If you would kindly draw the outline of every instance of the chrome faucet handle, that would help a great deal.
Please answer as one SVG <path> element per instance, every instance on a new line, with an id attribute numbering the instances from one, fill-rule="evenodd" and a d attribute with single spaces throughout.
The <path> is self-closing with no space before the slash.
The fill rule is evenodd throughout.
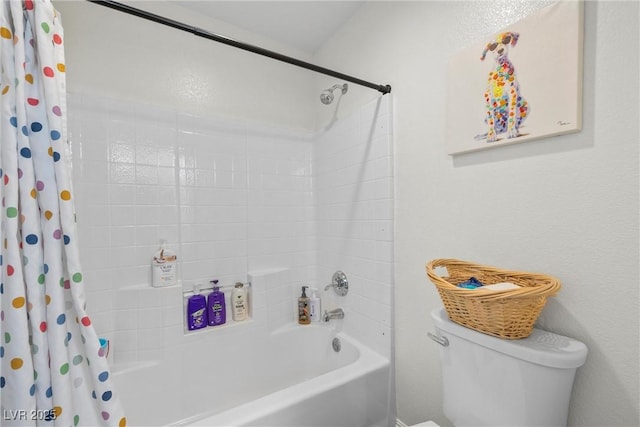
<path id="1" fill-rule="evenodd" d="M 325 291 L 333 287 L 335 292 L 340 296 L 345 296 L 348 292 L 349 287 L 347 278 L 344 272 L 340 271 L 336 271 L 332 277 L 332 283 L 324 287 Z"/>

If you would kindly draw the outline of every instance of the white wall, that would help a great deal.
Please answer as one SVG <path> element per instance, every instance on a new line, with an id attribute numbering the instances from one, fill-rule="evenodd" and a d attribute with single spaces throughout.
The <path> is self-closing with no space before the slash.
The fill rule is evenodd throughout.
<path id="1" fill-rule="evenodd" d="M 495 149 L 453 158 L 445 155 L 444 139 L 446 62 L 452 53 L 519 19 L 546 3 L 504 1 L 496 2 L 371 2 L 364 7 L 312 61 L 365 79 L 393 86 L 396 195 L 395 221 L 396 341 L 399 418 L 408 423 L 431 418 L 443 423 L 437 350 L 424 334 L 431 328 L 427 312 L 440 304 L 434 289 L 424 276 L 423 265 L 428 259 L 449 256 L 557 275 L 565 287 L 548 305 L 541 320 L 545 328 L 583 340 L 591 349 L 588 363 L 579 371 L 570 414 L 570 425 L 638 425 L 638 30 L 638 5 L 634 2 L 586 2 L 585 11 L 584 130 L 577 134 Z M 336 111 L 315 103 L 320 90 L 336 82 L 281 64 L 183 34 L 156 30 L 154 25 L 84 2 L 54 1 L 62 13 L 65 30 L 68 89 L 78 94 L 100 95 L 175 108 L 182 111 L 219 113 L 310 129 L 328 122 Z M 304 55 L 221 23 L 210 24 L 186 12 L 172 10 L 177 18 L 304 59 Z M 337 114 L 341 118 L 380 95 L 374 91 L 352 85 Z M 152 1 L 145 7 L 165 15 L 169 6 Z"/>
<path id="2" fill-rule="evenodd" d="M 342 300 L 327 293 L 327 308 L 345 305 L 344 328 L 381 353 L 389 356 L 391 335 L 393 185 L 390 101 L 363 103 L 337 119 L 341 97 L 324 109 L 336 115 L 336 122 L 323 128 L 314 141 L 316 106 L 320 104 L 314 83 L 316 74 L 82 1 L 55 1 L 65 27 L 67 86 L 70 96 L 70 136 L 73 153 L 79 227 L 83 242 L 83 260 L 88 280 L 88 305 L 100 333 L 113 337 L 117 362 L 143 361 L 153 357 L 180 332 L 180 307 L 170 301 L 174 292 L 150 292 L 148 285 L 149 261 L 161 237 L 179 254 L 179 277 L 188 291 L 196 281 L 205 283 L 216 276 L 225 284 L 246 280 L 246 273 L 275 268 L 288 269 L 296 294 L 278 289 L 278 321 L 292 321 L 294 304 L 301 284 L 328 285 L 334 270 L 341 269 L 351 276 L 351 294 Z M 305 54 L 219 21 L 208 21 L 177 6 L 160 2 L 131 2 L 134 6 L 305 60 Z M 339 260 L 333 256 L 335 241 L 342 243 Z M 318 230 L 328 233 L 322 244 L 315 242 Z"/>
<path id="3" fill-rule="evenodd" d="M 305 131 L 279 129 L 242 120 L 191 115 L 148 105 L 93 96 L 69 94 L 69 133 L 73 157 L 74 187 L 88 310 L 99 335 L 111 339 L 110 361 L 120 385 L 127 416 L 136 423 L 158 425 L 236 404 L 244 399 L 260 397 L 260 386 L 247 383 L 251 390 L 217 399 L 215 408 L 205 400 L 192 399 L 179 387 L 166 390 L 168 383 L 208 389 L 211 380 L 201 376 L 202 370 L 183 369 L 184 363 L 227 366 L 238 362 L 239 353 L 249 358 L 243 363 L 257 364 L 263 353 L 237 350 L 244 346 L 263 345 L 271 330 L 296 321 L 296 304 L 302 284 L 318 285 L 325 308 L 343 307 L 346 318 L 323 325 L 332 330 L 343 330 L 387 358 L 391 356 L 393 199 L 392 154 L 389 97 L 370 103 L 313 138 Z M 210 279 L 219 278 L 227 299 L 227 325 L 186 334 L 183 290 L 190 291 L 195 283 L 207 284 Z M 178 278 L 182 286 L 149 287 L 150 261 L 161 237 L 178 255 Z M 237 324 L 231 318 L 230 290 L 235 281 L 251 281 L 249 320 Z M 350 285 L 349 295 L 343 297 L 322 289 L 339 268 L 347 273 Z M 150 368 L 172 372 L 172 381 L 161 384 L 134 380 L 149 373 Z M 228 349 L 203 358 L 192 346 L 196 342 L 204 348 L 219 347 Z M 156 394 L 171 402 L 149 416 Z M 223 387 L 236 379 L 214 377 Z M 200 375 L 199 380 L 185 380 L 190 375 Z"/>
<path id="4" fill-rule="evenodd" d="M 318 135 L 313 143 L 314 161 L 314 196 L 316 207 L 317 272 L 321 287 L 329 281 L 337 269 L 346 272 L 349 282 L 349 293 L 345 296 L 337 296 L 332 290 L 325 294 L 325 308 L 343 307 L 346 314 L 344 330 L 364 343 L 387 357 L 391 357 L 393 273 L 393 154 L 391 118 L 391 96 L 385 96 L 371 102 Z"/>
<path id="5" fill-rule="evenodd" d="M 76 94 L 84 93 L 168 107 L 187 113 L 201 114 L 210 113 L 246 118 L 265 123 L 277 123 L 281 126 L 312 129 L 314 122 L 313 111 L 319 95 L 311 85 L 315 74 L 290 65 L 224 45 L 85 1 L 73 0 L 53 0 L 54 5 L 61 14 L 65 33 L 65 47 L 67 82 L 68 90 Z M 238 40 L 309 61 L 308 55 L 294 48 L 277 43 L 221 21 L 209 19 L 174 4 L 158 1 L 131 1 L 132 6 Z"/>
<path id="6" fill-rule="evenodd" d="M 87 95 L 69 95 L 69 124 L 77 208 L 84 272 L 88 282 L 87 297 L 94 323 L 101 334 L 113 339 L 116 363 L 144 361 L 162 354 L 167 336 L 182 332 L 181 298 L 170 299 L 175 292 L 150 288 L 150 259 L 157 250 L 160 239 L 166 239 L 168 248 L 178 252 L 178 279 L 185 291 L 190 291 L 197 282 L 209 288 L 209 280 L 216 278 L 228 289 L 237 281 L 247 282 L 247 274 L 277 268 L 286 270 L 291 278 L 266 291 L 269 299 L 269 328 L 294 320 L 294 307 L 302 284 L 317 286 L 328 310 L 341 306 L 345 311 L 344 329 L 380 353 L 390 357 L 393 238 L 393 183 L 390 103 L 386 97 L 373 102 L 314 137 L 303 131 L 277 129 L 244 121 L 192 115 L 146 105 Z M 345 298 L 323 290 L 335 270 L 347 272 L 351 290 Z"/>
<path id="7" fill-rule="evenodd" d="M 441 384 L 437 346 L 425 336 L 432 329 L 429 312 L 440 305 L 439 296 L 424 274 L 424 263 L 432 258 L 455 257 L 508 268 L 543 272 L 560 278 L 564 289 L 548 303 L 539 322 L 544 328 L 582 340 L 591 350 L 587 362 L 578 372 L 569 414 L 569 425 L 638 425 L 638 318 L 638 219 L 638 92 L 638 2 L 585 2 L 583 130 L 579 133 L 453 157 L 445 154 L 446 63 L 453 53 L 548 4 L 543 2 L 468 2 L 370 2 L 317 54 L 316 61 L 392 85 L 394 101 L 395 183 L 395 273 L 396 291 L 395 322 L 398 417 L 409 425 L 429 418 L 446 425 L 441 409 Z M 343 101 L 346 108 L 355 106 L 376 94 L 357 92 Z"/>
<path id="8" fill-rule="evenodd" d="M 85 95 L 69 94 L 69 128 L 73 159 L 74 185 L 84 273 L 91 285 L 87 287 L 88 305 L 98 332 L 112 338 L 117 363 L 154 359 L 163 353 L 165 337 L 183 333 L 182 297 L 171 298 L 177 292 L 150 288 L 150 261 L 162 238 L 178 255 L 178 279 L 185 291 L 191 291 L 197 282 L 209 288 L 211 279 L 218 279 L 229 297 L 230 289 L 236 281 L 246 282 L 248 273 L 276 267 L 286 269 L 294 281 L 304 283 L 314 279 L 316 257 L 312 165 L 312 144 L 308 132 L 272 128 L 243 121 L 186 114 L 149 105 Z M 291 281 L 269 290 L 271 328 L 293 319 Z"/>

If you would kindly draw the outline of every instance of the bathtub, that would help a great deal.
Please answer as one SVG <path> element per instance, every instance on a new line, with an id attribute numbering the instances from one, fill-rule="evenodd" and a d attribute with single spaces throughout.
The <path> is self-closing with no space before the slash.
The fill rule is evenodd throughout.
<path id="1" fill-rule="evenodd" d="M 334 331 L 328 324 L 306 325 L 288 324 L 271 333 L 259 328 L 253 328 L 233 334 L 197 334 L 187 337 L 186 342 L 164 360 L 114 371 L 114 379 L 122 395 L 129 425 L 212 426 L 328 426 L 362 427 L 390 425 L 389 411 L 390 361 L 344 333 Z M 331 343 L 337 337 L 342 345 L 339 352 L 335 352 Z M 246 339 L 238 340 L 237 333 L 245 333 Z"/>

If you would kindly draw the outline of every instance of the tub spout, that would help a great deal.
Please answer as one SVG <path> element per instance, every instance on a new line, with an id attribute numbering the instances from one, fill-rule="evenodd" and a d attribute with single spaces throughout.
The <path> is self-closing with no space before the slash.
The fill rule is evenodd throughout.
<path id="1" fill-rule="evenodd" d="M 344 317 L 344 313 L 343 309 L 339 308 L 332 310 L 329 311 L 325 310 L 322 318 L 324 322 L 327 322 L 332 319 L 343 319 Z"/>

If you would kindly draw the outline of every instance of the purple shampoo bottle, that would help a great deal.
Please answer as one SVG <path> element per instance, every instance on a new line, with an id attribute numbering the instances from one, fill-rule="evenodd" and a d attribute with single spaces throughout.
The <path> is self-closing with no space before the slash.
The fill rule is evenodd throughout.
<path id="1" fill-rule="evenodd" d="M 217 286 L 218 280 L 214 280 L 210 282 L 214 284 L 213 291 L 208 297 L 207 304 L 208 324 L 211 326 L 223 325 L 226 321 L 226 314 L 225 297 L 223 292 L 221 292 L 219 287 Z"/>
<path id="2" fill-rule="evenodd" d="M 187 323 L 189 331 L 203 328 L 207 326 L 207 305 L 205 296 L 200 294 L 200 289 L 198 283 L 194 287 L 194 294 L 188 299 L 187 306 Z"/>

